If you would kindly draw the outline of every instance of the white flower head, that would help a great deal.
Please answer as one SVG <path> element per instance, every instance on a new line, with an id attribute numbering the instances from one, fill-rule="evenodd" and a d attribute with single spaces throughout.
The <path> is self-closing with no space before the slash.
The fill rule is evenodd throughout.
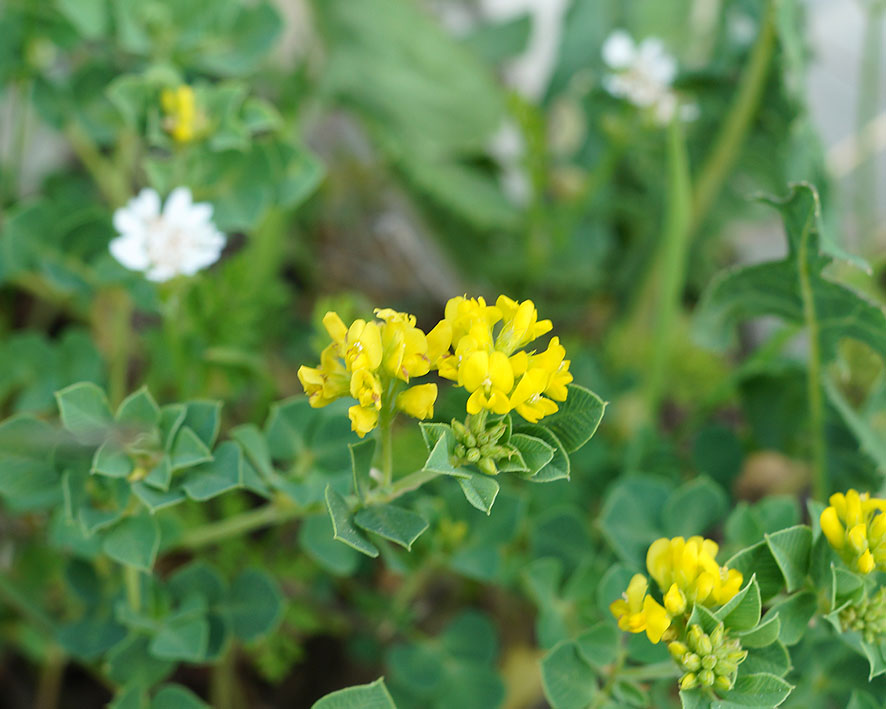
<path id="1" fill-rule="evenodd" d="M 119 235 L 109 243 L 109 249 L 114 258 L 128 269 L 144 272 L 146 278 L 152 281 L 163 282 L 180 275 L 190 276 L 218 260 L 225 243 L 225 236 L 212 223 L 212 205 L 205 203 L 193 203 L 191 191 L 186 187 L 178 187 L 170 193 L 162 210 L 160 197 L 154 189 L 145 188 L 124 207 L 116 209 L 112 222 Z"/>
<path id="2" fill-rule="evenodd" d="M 679 100 L 671 86 L 677 74 L 677 63 L 673 56 L 668 53 L 660 39 L 648 38 L 637 44 L 625 30 L 615 30 L 609 35 L 602 48 L 603 61 L 614 71 L 604 78 L 604 87 L 612 95 L 629 101 L 641 109 L 648 110 L 657 122 L 664 124 L 670 121 L 679 107 Z"/>

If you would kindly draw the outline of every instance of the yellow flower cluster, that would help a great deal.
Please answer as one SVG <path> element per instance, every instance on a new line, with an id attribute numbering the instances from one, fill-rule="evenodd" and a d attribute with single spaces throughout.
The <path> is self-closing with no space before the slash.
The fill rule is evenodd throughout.
<path id="1" fill-rule="evenodd" d="M 528 352 L 522 348 L 552 329 L 551 320 L 538 320 L 538 313 L 531 299 L 520 303 L 502 295 L 492 307 L 482 298 L 455 297 L 447 302 L 444 321 L 451 334 L 452 351 L 447 353 L 439 363 L 439 374 L 465 388 L 470 394 L 467 404 L 467 413 L 474 415 L 484 410 L 503 415 L 513 410 L 532 423 L 558 410 L 557 401 L 566 401 L 567 386 L 572 380 L 564 349 L 557 336 L 551 339 L 546 350 L 540 353 Z"/>
<path id="2" fill-rule="evenodd" d="M 160 98 L 165 117 L 165 125 L 167 130 L 176 142 L 185 143 L 192 141 L 197 137 L 199 127 L 201 122 L 201 118 L 197 111 L 194 91 L 189 85 L 181 85 L 174 89 L 167 88 L 162 91 Z"/>
<path id="3" fill-rule="evenodd" d="M 399 391 L 400 383 L 435 371 L 471 392 L 466 408 L 470 415 L 488 411 L 503 415 L 514 409 L 530 423 L 558 410 L 557 402 L 567 399 L 567 386 L 572 380 L 564 349 L 555 336 L 545 351 L 538 353 L 521 348 L 552 329 L 550 320 L 539 320 L 533 301 L 518 302 L 501 295 L 492 307 L 482 298 L 454 297 L 447 302 L 444 318 L 427 334 L 415 326 L 415 316 L 390 309 L 375 310 L 378 321 L 356 320 L 348 327 L 335 312 L 328 312 L 322 321 L 333 342 L 323 350 L 319 367 L 301 367 L 297 373 L 312 406 L 321 407 L 348 394 L 359 402 L 348 410 L 353 428 L 361 437 L 376 427 L 388 404 L 420 420 L 432 416 L 437 394 L 436 384 L 424 384 Z"/>
<path id="4" fill-rule="evenodd" d="M 381 321 L 355 320 L 348 328 L 336 312 L 328 312 L 323 319 L 323 324 L 333 342 L 323 350 L 319 367 L 300 367 L 298 375 L 312 407 L 322 407 L 343 396 L 349 395 L 359 402 L 348 409 L 353 429 L 361 438 L 377 426 L 386 396 L 393 399 L 397 381 L 409 382 L 411 378 L 426 375 L 449 346 L 449 338 L 446 328 L 439 325 L 426 334 L 415 326 L 415 316 L 388 309 L 378 309 L 374 312 Z M 394 401 L 396 408 L 416 418 L 423 419 L 432 416 L 437 394 L 437 384 L 430 383 L 411 387 L 396 394 Z"/>
<path id="5" fill-rule="evenodd" d="M 850 489 L 845 493 L 836 493 L 829 498 L 830 505 L 822 513 L 820 517 L 821 528 L 832 547 L 837 550 L 850 567 L 864 574 L 872 573 L 876 568 L 886 572 L 886 500 L 874 498 L 870 498 L 869 494 Z"/>
<path id="6" fill-rule="evenodd" d="M 663 594 L 663 606 L 647 593 L 647 578 L 640 573 L 633 577 L 625 594 L 610 605 L 610 609 L 622 630 L 637 633 L 645 630 L 651 642 L 658 643 L 670 625 L 672 617 L 684 614 L 695 603 L 707 606 L 725 605 L 740 589 L 744 577 L 739 571 L 719 566 L 715 559 L 719 546 L 711 540 L 696 535 L 687 540 L 682 537 L 657 539 L 649 548 L 646 561 L 647 569 Z"/>

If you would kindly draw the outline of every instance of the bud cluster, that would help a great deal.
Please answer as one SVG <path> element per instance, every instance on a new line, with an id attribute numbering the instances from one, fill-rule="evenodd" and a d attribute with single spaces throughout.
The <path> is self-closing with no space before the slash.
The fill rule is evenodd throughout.
<path id="1" fill-rule="evenodd" d="M 739 664 L 747 657 L 747 651 L 742 649 L 739 640 L 727 637 L 723 624 L 718 625 L 710 635 L 706 634 L 698 624 L 691 624 L 688 629 L 685 642 L 671 642 L 668 646 L 669 652 L 684 672 L 680 680 L 680 690 L 688 690 L 696 687 L 711 688 L 722 691 L 729 691 L 734 685 Z"/>
<path id="2" fill-rule="evenodd" d="M 453 418 L 451 424 L 456 442 L 451 462 L 455 466 L 474 465 L 483 473 L 489 475 L 497 475 L 499 471 L 497 465 L 498 461 L 511 458 L 515 452 L 510 446 L 499 444 L 508 427 L 502 420 L 487 427 L 486 415 L 468 415 L 464 423 Z"/>
<path id="3" fill-rule="evenodd" d="M 840 620 L 844 631 L 856 631 L 861 633 L 866 643 L 873 644 L 886 639 L 886 587 L 881 587 L 875 594 L 855 604 L 849 606 L 840 612 Z"/>

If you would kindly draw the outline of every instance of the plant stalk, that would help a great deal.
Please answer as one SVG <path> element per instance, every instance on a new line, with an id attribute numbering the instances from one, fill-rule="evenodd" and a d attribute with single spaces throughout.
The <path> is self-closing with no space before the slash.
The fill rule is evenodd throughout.
<path id="1" fill-rule="evenodd" d="M 179 541 L 178 547 L 192 551 L 218 543 L 232 537 L 240 536 L 271 525 L 278 524 L 299 518 L 320 510 L 318 506 L 301 507 L 293 505 L 285 506 L 275 503 L 265 505 L 216 522 L 207 524 L 186 532 Z"/>
<path id="2" fill-rule="evenodd" d="M 125 565 L 123 568 L 127 600 L 131 609 L 136 613 L 141 612 L 141 585 L 140 572 L 136 567 Z"/>
<path id="3" fill-rule="evenodd" d="M 767 0 L 761 28 L 747 64 L 743 71 L 733 103 L 709 154 L 699 174 L 694 195 L 690 226 L 691 234 L 695 234 L 705 219 L 725 180 L 734 165 L 752 121 L 759 107 L 776 43 L 776 15 L 775 0 Z"/>
<path id="4" fill-rule="evenodd" d="M 660 280 L 656 301 L 654 321 L 652 359 L 647 386 L 647 409 L 652 419 L 656 417 L 660 402 L 665 377 L 670 359 L 674 332 L 685 282 L 689 244 L 689 225 L 691 205 L 691 192 L 687 151 L 679 117 L 675 117 L 671 122 L 668 133 L 668 205 L 661 247 L 662 251 L 653 274 L 658 273 Z"/>

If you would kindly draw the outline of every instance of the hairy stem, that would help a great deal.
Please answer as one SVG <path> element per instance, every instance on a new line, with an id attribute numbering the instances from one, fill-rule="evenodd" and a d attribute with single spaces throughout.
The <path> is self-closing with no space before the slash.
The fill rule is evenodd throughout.
<path id="1" fill-rule="evenodd" d="M 63 651 L 56 646 L 52 646 L 48 650 L 40 675 L 38 682 L 37 690 L 33 705 L 34 709 L 54 709 L 58 706 L 63 677 L 67 659 Z"/>
<path id="2" fill-rule="evenodd" d="M 297 519 L 320 510 L 319 505 L 304 507 L 269 503 L 267 505 L 249 510 L 225 519 L 198 527 L 185 533 L 179 541 L 178 546 L 183 549 L 194 550 L 218 543 L 228 538 L 241 536 L 265 527 Z"/>
<path id="3" fill-rule="evenodd" d="M 821 382 L 821 366 L 820 335 L 814 296 L 811 284 L 808 246 L 812 227 L 811 220 L 806 224 L 800 241 L 798 258 L 800 287 L 803 304 L 804 318 L 809 340 L 809 361 L 807 369 L 807 397 L 808 397 L 813 465 L 812 479 L 813 497 L 821 502 L 827 498 L 828 486 L 826 467 L 826 448 L 824 418 L 824 406 Z"/>
<path id="4" fill-rule="evenodd" d="M 735 162 L 750 126 L 760 104 L 776 42 L 776 23 L 775 0 L 767 0 L 762 26 L 740 80 L 734 101 L 698 177 L 694 196 L 690 226 L 691 232 L 695 234 L 703 222 Z"/>
<path id="5" fill-rule="evenodd" d="M 668 136 L 668 205 L 661 247 L 662 251 L 656 269 L 660 277 L 655 309 L 652 355 L 652 362 L 647 383 L 647 408 L 651 417 L 655 418 L 659 405 L 665 376 L 670 359 L 674 332 L 685 282 L 689 243 L 689 221 L 691 197 L 688 157 L 680 120 L 677 116 L 671 123 Z"/>
<path id="6" fill-rule="evenodd" d="M 132 610 L 137 613 L 141 611 L 141 582 L 139 570 L 135 567 L 127 565 L 123 568 L 127 600 Z"/>

